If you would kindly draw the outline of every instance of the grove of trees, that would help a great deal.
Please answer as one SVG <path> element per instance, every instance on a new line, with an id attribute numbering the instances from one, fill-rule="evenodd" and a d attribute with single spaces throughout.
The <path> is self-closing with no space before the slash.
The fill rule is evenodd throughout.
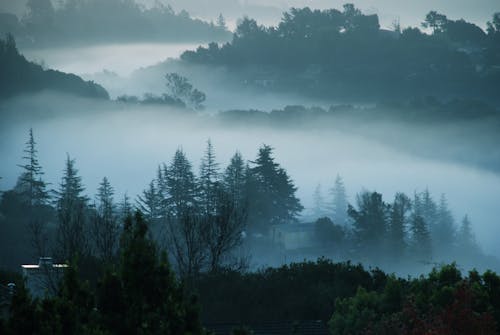
<path id="1" fill-rule="evenodd" d="M 25 14 L 18 18 L 13 14 L 5 13 L 0 14 L 0 33 L 12 33 L 24 47 L 32 47 L 77 44 L 91 44 L 107 42 L 155 42 L 159 41 L 178 42 L 215 40 L 219 41 L 228 39 L 230 34 L 225 25 L 209 23 L 192 17 L 184 10 L 176 12 L 169 6 L 158 1 L 151 6 L 147 7 L 134 0 L 111 0 L 104 2 L 96 0 L 68 0 L 55 3 L 50 0 L 29 0 L 26 4 Z"/>
<path id="2" fill-rule="evenodd" d="M 239 23 L 231 42 L 223 44 L 212 43 L 195 51 L 186 51 L 181 58 L 188 63 L 226 66 L 242 77 L 245 82 L 257 87 L 265 81 L 264 90 L 284 90 L 328 98 L 360 99 L 364 101 L 387 99 L 396 96 L 404 98 L 429 95 L 448 97 L 496 98 L 500 75 L 497 68 L 500 64 L 498 21 L 498 13 L 494 14 L 487 31 L 462 19 L 453 21 L 442 14 L 432 11 L 426 16 L 422 26 L 430 30 L 429 34 L 416 27 L 407 27 L 403 29 L 398 25 L 392 30 L 381 29 L 377 15 L 365 15 L 352 4 L 345 4 L 342 9 L 313 10 L 309 8 L 293 8 L 284 13 L 280 23 L 276 26 L 264 27 L 251 18 L 245 18 Z"/>

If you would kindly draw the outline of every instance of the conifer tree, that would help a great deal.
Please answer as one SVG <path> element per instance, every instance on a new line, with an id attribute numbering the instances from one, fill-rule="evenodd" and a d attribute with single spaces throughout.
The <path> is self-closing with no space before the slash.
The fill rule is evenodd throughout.
<path id="1" fill-rule="evenodd" d="M 332 213 L 333 223 L 341 225 L 346 225 L 348 217 L 347 212 L 348 206 L 345 186 L 342 177 L 339 175 L 337 175 L 333 187 L 330 191 L 332 201 L 331 205 L 332 209 Z"/>
<path id="2" fill-rule="evenodd" d="M 452 250 L 455 239 L 455 231 L 454 220 L 451 212 L 448 206 L 447 200 L 444 194 L 442 194 L 440 200 L 439 205 L 437 211 L 437 217 L 436 222 L 431 232 L 432 239 L 434 243 L 434 248 L 436 252 L 445 256 L 451 256 L 453 251 Z"/>
<path id="3" fill-rule="evenodd" d="M 32 128 L 29 129 L 29 137 L 24 150 L 25 156 L 22 158 L 27 162 L 24 164 L 19 166 L 24 170 L 19 178 L 16 188 L 21 194 L 29 206 L 38 206 L 46 204 L 49 199 L 49 195 L 46 189 L 46 183 L 42 180 L 43 172 L 37 157 L 38 151 L 37 151 Z"/>
<path id="4" fill-rule="evenodd" d="M 401 258 L 405 252 L 406 246 L 406 227 L 408 223 L 408 215 L 407 215 L 411 208 L 411 200 L 403 193 L 397 193 L 390 210 L 390 216 L 388 228 L 388 238 L 390 245 L 390 255 L 394 258 Z"/>
<path id="5" fill-rule="evenodd" d="M 192 171 L 192 166 L 182 150 L 178 149 L 175 154 L 165 176 L 168 193 L 170 197 L 168 201 L 169 212 L 171 216 L 177 217 L 181 217 L 185 211 L 189 208 L 193 209 L 196 204 L 195 194 L 196 190 L 196 186 L 195 177 Z"/>
<path id="6" fill-rule="evenodd" d="M 256 229 L 265 231 L 269 225 L 276 224 L 289 223 L 295 221 L 298 214 L 303 208 L 299 200 L 295 195 L 297 189 L 285 170 L 279 164 L 275 162 L 272 154 L 273 148 L 267 145 L 263 145 L 259 150 L 256 161 L 252 162 L 255 165 L 250 169 L 251 177 L 249 201 L 249 221 Z"/>
<path id="7" fill-rule="evenodd" d="M 356 249 L 363 256 L 377 259 L 382 254 L 384 241 L 387 230 L 387 225 L 388 205 L 383 202 L 381 194 L 376 192 L 365 192 L 357 195 L 357 210 L 349 204 L 348 213 L 353 220 L 353 225 L 355 237 Z"/>
<path id="8" fill-rule="evenodd" d="M 413 213 L 411 217 L 410 225 L 410 229 L 412 232 L 412 241 L 411 248 L 413 255 L 417 261 L 422 262 L 428 262 L 431 260 L 433 253 L 431 236 L 427 225 L 425 221 L 422 216 L 417 213 Z"/>
<path id="9" fill-rule="evenodd" d="M 207 142 L 207 147 L 200 166 L 199 187 L 198 186 L 199 194 L 199 202 L 202 212 L 206 215 L 214 215 L 217 207 L 217 198 L 218 188 L 220 188 L 220 177 L 219 164 L 216 162 L 214 150 L 210 138 Z"/>
<path id="10" fill-rule="evenodd" d="M 323 216 L 324 212 L 324 197 L 323 199 L 321 184 L 318 184 L 315 189 L 313 195 L 313 214 L 315 218 L 316 219 L 317 219 Z"/>
<path id="11" fill-rule="evenodd" d="M 88 198 L 83 194 L 84 190 L 78 171 L 75 167 L 75 161 L 67 155 L 64 173 L 58 191 L 55 192 L 56 196 L 56 208 L 58 215 L 57 238 L 57 253 L 62 260 L 70 260 L 76 256 L 85 254 L 88 250 L 88 241 L 87 236 L 88 232 L 86 211 L 87 209 Z"/>
<path id="12" fill-rule="evenodd" d="M 98 257 L 107 262 L 113 261 L 118 245 L 119 228 L 115 205 L 113 200 L 114 190 L 106 177 L 104 177 L 98 188 L 96 207 L 96 211 L 93 222 L 93 238 Z"/>
<path id="13" fill-rule="evenodd" d="M 243 159 L 241 154 L 237 151 L 232 157 L 229 164 L 226 169 L 224 174 L 223 181 L 224 188 L 229 197 L 236 207 L 242 209 L 246 209 L 247 195 L 247 185 L 248 177 L 247 179 L 248 170 Z"/>
<path id="14" fill-rule="evenodd" d="M 457 236 L 457 244 L 458 250 L 461 254 L 470 256 L 479 253 L 479 247 L 477 244 L 468 215 L 465 215 L 462 220 Z"/>

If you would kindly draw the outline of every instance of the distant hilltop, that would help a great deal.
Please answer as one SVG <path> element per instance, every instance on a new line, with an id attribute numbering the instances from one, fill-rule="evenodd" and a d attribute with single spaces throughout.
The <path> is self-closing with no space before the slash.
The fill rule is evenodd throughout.
<path id="1" fill-rule="evenodd" d="M 19 53 L 13 35 L 7 35 L 5 39 L 0 39 L 0 99 L 8 98 L 19 94 L 40 92 L 45 90 L 71 94 L 84 97 L 103 99 L 109 99 L 109 94 L 103 87 L 93 82 L 86 81 L 75 75 L 53 70 L 45 70 L 39 65 L 28 61 L 24 56 Z"/>

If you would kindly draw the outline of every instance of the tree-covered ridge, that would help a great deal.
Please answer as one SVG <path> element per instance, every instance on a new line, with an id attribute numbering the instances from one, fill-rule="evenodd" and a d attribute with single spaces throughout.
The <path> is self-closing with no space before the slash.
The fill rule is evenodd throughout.
<path id="1" fill-rule="evenodd" d="M 221 41 L 227 40 L 230 36 L 223 17 L 219 17 L 216 24 L 203 21 L 192 17 L 184 10 L 176 12 L 169 6 L 159 2 L 149 9 L 134 0 L 71 0 L 61 1 L 56 4 L 49 0 L 29 0 L 26 5 L 26 13 L 19 19 L 13 14 L 0 13 L 0 32 L 14 34 L 22 46 L 38 46 L 82 44 L 115 42 L 198 42 L 210 40 Z"/>
<path id="2" fill-rule="evenodd" d="M 11 35 L 7 35 L 4 39 L 0 39 L 0 99 L 8 98 L 19 94 L 34 93 L 46 90 L 50 90 L 58 92 L 93 98 L 106 99 L 110 98 L 107 91 L 101 86 L 93 82 L 85 81 L 73 74 L 67 74 L 59 71 L 51 70 L 45 70 L 41 66 L 28 61 L 19 53 L 14 39 Z"/>
<path id="3" fill-rule="evenodd" d="M 216 43 L 183 53 L 182 59 L 188 62 L 215 65 L 223 65 L 239 70 L 245 81 L 268 89 L 293 90 L 321 96 L 370 99 L 399 95 L 410 96 L 426 94 L 441 96 L 459 96 L 463 95 L 495 97 L 499 82 L 500 49 L 499 16 L 495 13 L 486 33 L 475 25 L 462 20 L 450 20 L 444 15 L 431 11 L 423 24 L 433 30 L 431 35 L 411 26 L 402 30 L 398 24 L 391 31 L 380 28 L 377 15 L 365 15 L 351 4 L 346 4 L 341 11 L 336 9 L 322 10 L 300 9 L 294 8 L 284 14 L 280 23 L 275 27 L 264 27 L 252 19 L 246 18 L 239 24 L 232 41 L 221 46 Z"/>

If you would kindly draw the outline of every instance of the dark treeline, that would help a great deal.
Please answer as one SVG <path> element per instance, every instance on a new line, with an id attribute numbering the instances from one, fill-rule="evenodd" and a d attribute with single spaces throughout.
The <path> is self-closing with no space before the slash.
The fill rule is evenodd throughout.
<path id="1" fill-rule="evenodd" d="M 500 46 L 500 13 L 494 14 L 486 32 L 477 26 L 464 20 L 450 20 L 445 15 L 430 11 L 422 25 L 433 32 L 428 34 L 415 27 L 401 28 L 397 23 L 392 31 L 381 29 L 377 15 L 365 15 L 351 4 L 346 4 L 341 11 L 336 9 L 322 10 L 301 9 L 293 8 L 284 14 L 280 23 L 275 27 L 264 27 L 252 19 L 246 18 L 239 24 L 231 42 L 221 46 L 213 42 L 206 48 L 201 46 L 195 51 L 186 51 L 181 58 L 188 62 L 212 65 L 223 65 L 237 71 L 248 84 L 270 89 L 300 92 L 322 97 L 350 99 L 377 100 L 397 95 L 407 97 L 426 95 L 450 97 L 470 96 L 496 99 L 499 84 Z"/>
<path id="2" fill-rule="evenodd" d="M 56 7 L 51 0 L 31 0 L 27 2 L 25 15 L 18 19 L 14 14 L 0 13 L 0 32 L 14 34 L 22 46 L 42 46 L 114 42 L 137 42 L 141 41 L 156 42 L 164 41 L 175 42 L 183 42 L 192 41 L 198 42 L 210 40 L 220 41 L 227 40 L 230 36 L 222 16 L 218 18 L 216 24 L 203 21 L 193 18 L 184 10 L 177 13 L 170 7 L 158 2 L 151 8 L 146 8 L 132 0 L 110 0 L 106 1 L 90 0 L 71 0 L 59 1 Z"/>
<path id="3" fill-rule="evenodd" d="M 19 52 L 16 46 L 16 43 L 12 35 L 7 35 L 4 39 L 0 39 L 0 99 L 8 98 L 19 94 L 34 93 L 45 90 L 49 90 L 92 98 L 105 99 L 109 98 L 107 91 L 101 86 L 93 82 L 85 81 L 73 74 L 67 74 L 59 71 L 51 70 L 45 70 L 41 66 L 28 61 Z"/>
<path id="4" fill-rule="evenodd" d="M 454 264 L 434 269 L 427 275 L 416 278 L 401 279 L 376 269 L 369 271 L 349 263 L 333 263 L 322 259 L 315 262 L 305 262 L 244 274 L 232 272 L 203 276 L 199 284 L 202 321 L 207 324 L 223 321 L 238 322 L 243 325 L 276 320 L 327 320 L 331 334 L 497 334 L 500 306 L 497 299 L 500 287 L 500 278 L 490 270 L 482 274 L 472 270 L 465 277 Z"/>
<path id="5" fill-rule="evenodd" d="M 20 168 L 22 172 L 14 189 L 3 192 L 0 204 L 0 242 L 1 268 L 17 271 L 21 262 L 49 254 L 71 265 L 59 287 L 43 298 L 33 300 L 19 278 L 8 272 L 0 272 L 0 284 L 13 280 L 18 284 L 5 317 L 0 316 L 0 332 L 8 334 L 134 334 L 138 333 L 201 334 L 205 332 L 201 325 L 219 322 L 231 322 L 242 325 L 271 320 L 324 320 L 334 334 L 417 334 L 421 331 L 432 329 L 441 334 L 470 334 L 472 329 L 484 334 L 495 334 L 500 317 L 500 278 L 490 270 L 482 274 L 473 270 L 465 278 L 460 267 L 454 264 L 435 269 L 428 275 L 413 279 L 400 279 L 376 269 L 367 272 L 361 265 L 334 263 L 325 259 L 248 272 L 249 254 L 268 253 L 268 257 L 283 255 L 283 248 L 269 237 L 275 227 L 296 226 L 303 208 L 295 195 L 297 190 L 285 169 L 276 162 L 271 147 L 263 144 L 254 160 L 247 162 L 237 152 L 224 170 L 217 162 L 214 148 L 209 140 L 197 174 L 181 149 L 177 150 L 169 164 L 161 164 L 155 177 L 133 205 L 128 196 L 117 202 L 110 181 L 103 177 L 94 200 L 88 198 L 73 159 L 67 156 L 62 180 L 53 192 L 44 181 L 44 172 L 39 163 L 34 134 L 30 131 Z M 370 264 L 401 266 L 455 260 L 468 267 L 479 266 L 485 259 L 476 243 L 469 219 L 465 217 L 457 228 L 443 195 L 437 204 L 428 191 L 414 194 L 411 198 L 399 192 L 391 203 L 385 203 L 380 193 L 364 191 L 357 195 L 356 204 L 348 205 L 345 186 L 341 177 L 336 177 L 328 207 L 323 204 L 319 192 L 315 196 L 315 216 L 330 215 L 304 225 L 312 226 L 317 243 L 301 255 L 316 253 L 336 259 L 354 259 Z"/>
<path id="6" fill-rule="evenodd" d="M 214 148 L 209 140 L 197 174 L 183 151 L 177 150 L 169 164 L 163 163 L 158 167 L 156 176 L 133 204 L 127 195 L 117 202 L 110 181 L 104 176 L 93 199 L 89 198 L 75 164 L 75 160 L 67 157 L 61 182 L 53 191 L 48 191 L 38 159 L 34 136 L 31 130 L 21 167 L 22 172 L 14 188 L 3 193 L 0 204 L 1 254 L 10 256 L 1 259 L 1 267 L 12 269 L 39 256 L 52 255 L 59 261 L 68 261 L 77 256 L 94 262 L 111 263 L 115 260 L 122 220 L 137 208 L 142 212 L 148 225 L 151 236 L 169 254 L 169 258 L 176 271 L 184 278 L 194 278 L 202 272 L 215 272 L 223 268 L 238 269 L 325 256 L 340 260 L 354 260 L 377 265 L 392 271 L 415 273 L 427 268 L 432 264 L 455 261 L 465 267 L 497 267 L 497 260 L 484 255 L 475 239 L 471 221 L 466 215 L 457 223 L 443 194 L 437 202 L 428 190 L 410 195 L 397 193 L 391 202 L 385 201 L 380 193 L 364 191 L 357 195 L 355 203 L 349 205 L 342 177 L 337 177 L 328 201 L 317 191 L 312 215 L 300 217 L 304 207 L 296 196 L 297 188 L 284 168 L 275 160 L 272 147 L 264 145 L 259 149 L 255 160 L 245 161 L 239 152 L 235 153 L 224 170 L 217 161 Z M 308 235 L 308 244 L 285 245 L 279 234 L 287 234 L 287 226 Z"/>

